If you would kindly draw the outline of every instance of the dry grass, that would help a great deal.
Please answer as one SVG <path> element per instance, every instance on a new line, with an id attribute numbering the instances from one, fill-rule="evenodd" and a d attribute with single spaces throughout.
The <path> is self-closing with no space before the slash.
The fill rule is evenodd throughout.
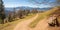
<path id="1" fill-rule="evenodd" d="M 35 16 L 35 14 L 29 14 L 29 15 L 24 18 L 25 19 L 20 19 L 15 21 L 4 24 L 0 24 L 0 30 L 13 30 L 13 29 L 17 24 L 18 23 L 24 20 L 26 20 L 30 18 Z"/>
<path id="2" fill-rule="evenodd" d="M 34 19 L 36 20 L 34 21 L 29 24 L 29 27 L 33 28 L 37 25 L 39 21 L 47 17 L 51 14 L 56 11 L 54 8 L 53 10 L 49 10 L 45 12 L 39 14 L 38 18 Z"/>

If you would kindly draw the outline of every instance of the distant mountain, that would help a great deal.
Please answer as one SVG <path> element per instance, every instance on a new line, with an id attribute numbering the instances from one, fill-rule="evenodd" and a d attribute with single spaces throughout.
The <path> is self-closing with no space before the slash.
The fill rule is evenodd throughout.
<path id="1" fill-rule="evenodd" d="M 13 8 L 5 8 L 6 11 L 13 11 Z"/>
<path id="2" fill-rule="evenodd" d="M 39 10 L 49 10 L 53 8 L 51 8 L 36 8 Z"/>
<path id="3" fill-rule="evenodd" d="M 23 6 L 22 7 L 18 7 L 14 8 L 17 10 L 21 9 L 22 10 L 27 10 L 25 9 L 31 10 L 35 9 L 40 10 L 48 10 L 52 8 L 39 8 L 27 7 Z M 13 11 L 15 9 L 13 8 L 5 8 L 5 10 Z"/>
<path id="4" fill-rule="evenodd" d="M 27 10 L 25 9 L 31 10 L 35 9 L 36 10 L 48 10 L 52 8 L 39 8 L 27 7 L 23 6 L 21 7 L 16 7 L 15 9 L 18 10 Z M 9 12 L 13 12 L 14 11 L 14 8 L 5 8 L 5 10 L 6 16 Z"/>

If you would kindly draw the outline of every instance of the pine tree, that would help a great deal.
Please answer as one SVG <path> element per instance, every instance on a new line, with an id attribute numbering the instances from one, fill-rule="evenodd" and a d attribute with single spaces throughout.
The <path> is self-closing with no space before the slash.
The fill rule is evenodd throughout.
<path id="1" fill-rule="evenodd" d="M 4 22 L 5 14 L 3 2 L 4 1 L 0 0 L 0 18 L 2 21 L 3 24 Z"/>

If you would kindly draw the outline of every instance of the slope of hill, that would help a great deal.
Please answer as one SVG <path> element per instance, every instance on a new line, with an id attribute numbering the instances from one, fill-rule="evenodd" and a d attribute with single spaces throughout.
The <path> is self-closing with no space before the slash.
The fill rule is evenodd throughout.
<path id="1" fill-rule="evenodd" d="M 39 14 L 38 18 L 36 19 L 34 20 L 36 21 L 31 22 L 29 26 L 29 27 L 33 28 L 37 25 L 39 21 L 43 19 L 48 17 L 57 11 L 58 8 L 54 8 L 52 9 L 47 11 Z"/>

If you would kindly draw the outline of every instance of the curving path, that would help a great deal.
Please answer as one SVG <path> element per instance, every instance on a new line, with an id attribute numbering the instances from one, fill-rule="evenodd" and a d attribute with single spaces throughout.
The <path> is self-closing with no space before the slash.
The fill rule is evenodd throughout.
<path id="1" fill-rule="evenodd" d="M 17 24 L 17 26 L 13 29 L 16 30 L 29 30 L 28 27 L 28 25 L 38 17 L 38 14 L 36 14 L 36 16 L 32 18 L 21 22 Z"/>
<path id="2" fill-rule="evenodd" d="M 13 29 L 16 30 L 60 30 L 60 27 L 50 27 L 47 22 L 47 20 L 51 20 L 52 18 L 53 17 L 49 17 L 49 19 L 45 18 L 38 23 L 35 28 L 31 28 L 27 26 L 38 17 L 38 13 L 36 16 L 32 18 L 25 21 L 23 21 L 17 24 L 17 26 Z"/>

